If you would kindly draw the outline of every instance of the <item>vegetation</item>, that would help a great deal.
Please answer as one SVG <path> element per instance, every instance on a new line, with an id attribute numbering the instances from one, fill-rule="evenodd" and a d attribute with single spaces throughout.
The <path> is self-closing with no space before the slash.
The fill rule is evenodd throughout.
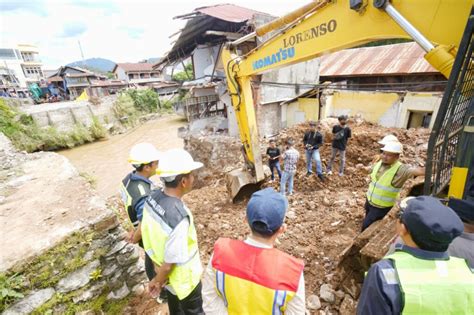
<path id="1" fill-rule="evenodd" d="M 192 63 L 189 63 L 185 65 L 185 67 L 184 71 L 178 72 L 173 75 L 172 78 L 173 81 L 181 82 L 188 81 L 192 80 L 194 76 Z"/>
<path id="2" fill-rule="evenodd" d="M 21 288 L 22 279 L 16 273 L 8 277 L 2 273 L 0 276 L 0 311 L 2 311 L 5 307 L 9 305 L 16 299 L 25 297 L 19 291 Z"/>
<path id="3" fill-rule="evenodd" d="M 44 128 L 39 127 L 31 116 L 20 112 L 8 106 L 3 99 L 0 99 L 0 132 L 3 132 L 19 150 L 23 150 L 29 152 L 33 152 L 41 150 L 54 150 L 64 148 L 69 148 L 99 139 L 104 139 L 107 135 L 107 131 L 104 126 L 100 123 L 97 117 L 93 117 L 92 124 L 88 127 L 78 123 L 68 132 L 62 132 L 51 126 Z"/>

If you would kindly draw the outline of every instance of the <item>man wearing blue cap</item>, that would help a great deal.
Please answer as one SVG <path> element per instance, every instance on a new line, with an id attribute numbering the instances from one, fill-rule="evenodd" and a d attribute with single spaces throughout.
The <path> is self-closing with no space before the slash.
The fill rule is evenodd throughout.
<path id="1" fill-rule="evenodd" d="M 464 226 L 464 232 L 451 243 L 448 249 L 448 255 L 461 258 L 466 259 L 471 269 L 474 270 L 474 200 L 462 200 L 454 198 L 451 198 L 448 203 L 448 206 L 456 212 L 459 217 L 463 222 Z"/>
<path id="2" fill-rule="evenodd" d="M 438 200 L 432 197 L 420 196 L 408 201 L 405 209 L 401 211 L 397 225 L 397 231 L 405 245 L 397 244 L 396 251 L 373 265 L 369 270 L 363 285 L 356 314 L 423 314 L 474 314 L 474 276 L 464 260 L 452 257 L 446 252 L 450 243 L 463 232 L 463 224 L 454 211 L 444 205 Z"/>
<path id="3" fill-rule="evenodd" d="M 253 194 L 247 206 L 246 220 L 250 227 L 251 233 L 245 241 L 221 238 L 215 243 L 214 250 L 203 279 L 203 294 L 204 310 L 207 315 L 240 314 L 305 314 L 305 293 L 303 273 L 304 262 L 274 248 L 275 240 L 287 229 L 283 223 L 288 205 L 286 198 L 271 188 L 267 188 Z"/>

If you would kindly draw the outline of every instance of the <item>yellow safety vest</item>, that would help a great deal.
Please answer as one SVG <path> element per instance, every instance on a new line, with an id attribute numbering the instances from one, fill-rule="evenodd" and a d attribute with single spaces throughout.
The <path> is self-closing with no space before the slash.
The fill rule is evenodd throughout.
<path id="1" fill-rule="evenodd" d="M 377 174 L 379 170 L 382 165 L 382 161 L 380 161 L 374 165 L 371 175 L 371 182 L 368 190 L 366 195 L 369 202 L 373 205 L 382 208 L 388 207 L 392 207 L 399 195 L 401 188 L 397 188 L 392 186 L 392 182 L 398 170 L 402 163 L 398 161 L 382 174 L 378 180 L 377 178 Z"/>
<path id="2" fill-rule="evenodd" d="M 216 275 L 216 289 L 218 294 L 223 300 L 227 308 L 229 315 L 254 314 L 284 314 L 288 304 L 297 292 L 301 275 L 305 264 L 302 261 L 276 249 L 269 249 L 254 247 L 242 241 L 222 238 L 215 243 L 213 257 L 211 263 Z"/>
<path id="3" fill-rule="evenodd" d="M 474 275 L 470 270 L 465 260 L 453 257 L 448 260 L 429 260 L 417 258 L 408 253 L 401 251 L 398 251 L 385 257 L 394 261 L 394 265 L 399 279 L 404 302 L 403 314 L 417 315 L 424 314 L 474 314 Z"/>
<path id="4" fill-rule="evenodd" d="M 176 200 L 174 206 L 170 208 L 166 207 L 166 201 L 162 201 L 168 197 L 168 201 L 173 198 L 165 195 L 162 191 L 154 191 L 147 199 L 145 203 L 141 225 L 143 243 L 145 251 L 157 266 L 161 266 L 164 262 L 165 245 L 171 233 L 181 220 L 189 218 L 190 223 L 187 236 L 188 254 L 189 259 L 185 263 L 176 264 L 169 275 L 169 284 L 176 293 L 178 299 L 182 300 L 188 296 L 196 287 L 199 284 L 203 270 L 200 259 L 197 241 L 197 237 L 192 214 L 183 204 L 176 205 Z"/>

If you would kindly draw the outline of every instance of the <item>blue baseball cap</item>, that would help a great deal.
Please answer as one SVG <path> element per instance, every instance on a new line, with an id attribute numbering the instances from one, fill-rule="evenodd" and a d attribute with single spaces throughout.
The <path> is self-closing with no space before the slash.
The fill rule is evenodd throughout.
<path id="1" fill-rule="evenodd" d="M 409 232 L 414 242 L 422 249 L 432 251 L 441 252 L 446 251 L 452 240 L 462 234 L 464 227 L 462 222 L 456 213 L 450 208 L 442 204 L 438 199 L 428 196 L 421 196 L 407 200 L 407 205 L 401 216 L 401 220 L 404 224 Z"/>
<path id="2" fill-rule="evenodd" d="M 248 203 L 246 212 L 248 223 L 253 230 L 263 235 L 272 235 L 281 227 L 284 221 L 287 208 L 288 208 L 288 202 L 286 198 L 272 188 L 267 188 L 253 193 Z"/>
<path id="3" fill-rule="evenodd" d="M 448 206 L 455 211 L 463 222 L 469 223 L 474 222 L 474 200 L 463 200 L 454 198 L 450 198 L 448 202 Z"/>

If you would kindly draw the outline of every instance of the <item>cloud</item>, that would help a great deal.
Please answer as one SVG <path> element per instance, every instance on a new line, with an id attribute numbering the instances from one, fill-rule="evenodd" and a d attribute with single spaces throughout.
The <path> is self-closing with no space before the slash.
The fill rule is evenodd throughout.
<path id="1" fill-rule="evenodd" d="M 140 39 L 144 33 L 145 30 L 143 28 L 137 27 L 121 27 L 120 29 L 124 31 L 128 34 L 130 38 L 135 39 Z"/>
<path id="2" fill-rule="evenodd" d="M 103 10 L 104 13 L 108 15 L 113 14 L 121 12 L 120 11 L 116 3 L 115 3 L 111 1 L 107 1 L 101 0 L 103 1 L 91 0 L 75 0 L 70 3 L 75 6 L 90 9 L 98 9 Z"/>
<path id="3" fill-rule="evenodd" d="M 41 16 L 47 16 L 46 4 L 44 0 L 32 0 L 28 1 L 22 0 L 0 0 L 0 12 L 11 13 L 22 12 L 20 11 L 32 13 Z"/>
<path id="4" fill-rule="evenodd" d="M 83 34 L 87 30 L 87 26 L 82 22 L 69 22 L 63 26 L 63 31 L 60 37 L 66 38 L 79 36 L 79 35 Z"/>

